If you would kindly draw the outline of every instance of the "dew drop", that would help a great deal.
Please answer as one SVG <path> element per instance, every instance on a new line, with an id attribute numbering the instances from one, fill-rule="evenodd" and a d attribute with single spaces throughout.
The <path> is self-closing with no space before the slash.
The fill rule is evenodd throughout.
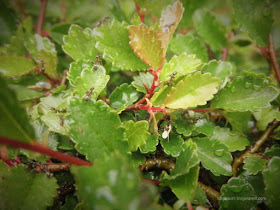
<path id="1" fill-rule="evenodd" d="M 257 85 L 255 85 L 254 84 L 253 89 L 258 91 L 259 90 L 261 89 L 261 86 Z"/>
<path id="2" fill-rule="evenodd" d="M 214 150 L 216 151 L 214 152 L 216 156 L 217 156 L 221 157 L 224 153 L 224 149 L 216 149 L 218 150 Z"/>
<path id="3" fill-rule="evenodd" d="M 245 88 L 248 89 L 252 84 L 250 82 L 246 82 L 245 84 Z"/>
<path id="4" fill-rule="evenodd" d="M 232 87 L 232 83 L 228 83 L 227 86 L 227 87 L 231 88 Z"/>
<path id="5" fill-rule="evenodd" d="M 236 92 L 236 88 L 233 87 L 231 90 L 232 93 L 235 93 Z"/>
<path id="6" fill-rule="evenodd" d="M 232 192 L 238 193 L 242 191 L 243 186 L 241 185 L 233 185 L 229 187 Z"/>
<path id="7" fill-rule="evenodd" d="M 265 79 L 264 79 L 262 83 L 262 86 L 265 87 L 269 84 L 269 80 Z"/>

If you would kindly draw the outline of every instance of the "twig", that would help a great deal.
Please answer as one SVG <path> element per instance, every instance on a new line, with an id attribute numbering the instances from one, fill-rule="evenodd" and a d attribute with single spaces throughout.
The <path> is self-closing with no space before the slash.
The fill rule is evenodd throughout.
<path id="1" fill-rule="evenodd" d="M 53 87 L 57 87 L 61 82 L 59 79 L 56 79 L 51 77 L 42 70 L 40 70 L 38 66 L 37 68 L 36 66 L 35 71 L 36 72 L 39 74 L 42 74 L 48 81 Z"/>
<path id="2" fill-rule="evenodd" d="M 145 24 L 144 21 L 145 16 L 144 13 L 140 13 L 141 8 L 139 7 L 140 6 L 135 3 L 135 8 L 136 6 L 137 13 L 142 23 Z"/>
<path id="3" fill-rule="evenodd" d="M 206 45 L 208 54 L 209 60 L 211 60 L 215 59 L 214 55 L 209 45 L 207 43 Z"/>
<path id="4" fill-rule="evenodd" d="M 93 164 L 75 157 L 70 156 L 60 152 L 54 151 L 41 144 L 37 142 L 36 142 L 29 144 L 21 142 L 14 140 L 9 139 L 4 137 L 0 137 L 0 143 L 9 146 L 16 148 L 20 148 L 25 149 L 43 154 L 67 163 L 76 165 L 81 166 L 90 166 Z"/>
<path id="5" fill-rule="evenodd" d="M 274 44 L 272 35 L 270 33 L 269 38 L 269 51 L 271 63 L 277 79 L 277 80 L 280 85 L 280 70 L 279 66 L 275 52 L 274 48 Z"/>
<path id="6" fill-rule="evenodd" d="M 280 125 L 280 121 L 274 120 L 273 122 L 269 123 L 266 129 L 260 138 L 256 141 L 254 145 L 247 150 L 244 154 L 239 157 L 234 159 L 232 166 L 233 174 L 233 176 L 237 176 L 238 170 L 238 168 L 243 162 L 246 157 L 257 152 L 264 143 L 268 140 L 270 136 L 276 128 Z"/>
<path id="7" fill-rule="evenodd" d="M 18 1 L 16 2 L 19 9 L 19 10 L 25 19 L 26 18 L 29 16 L 25 13 L 25 11 L 22 4 L 20 0 L 16 0 Z"/>
<path id="8" fill-rule="evenodd" d="M 228 46 L 227 46 L 226 47 L 222 49 L 222 56 L 221 60 L 224 61 L 226 61 L 228 53 Z M 227 45 L 228 45 L 229 42 L 231 38 L 231 32 L 232 31 L 228 32 L 227 37 Z"/>
<path id="9" fill-rule="evenodd" d="M 160 169 L 164 169 L 164 170 L 169 172 L 170 170 L 174 169 L 175 165 L 175 164 L 172 160 L 165 158 L 166 159 L 162 158 L 154 158 L 152 159 L 147 159 L 145 163 L 141 166 L 141 170 L 149 170 L 155 168 Z"/>
<path id="10" fill-rule="evenodd" d="M 47 0 L 41 0 L 41 6 L 40 13 L 38 19 L 37 25 L 36 28 L 36 32 L 40 35 L 42 35 L 43 26 L 45 14 L 47 5 Z"/>
<path id="11" fill-rule="evenodd" d="M 204 184 L 200 182 L 198 182 L 199 185 L 203 190 L 206 194 L 208 198 L 212 200 L 214 202 L 216 202 L 220 196 L 220 193 L 212 188 L 213 187 L 207 186 Z"/>
<path id="12" fill-rule="evenodd" d="M 51 172 L 49 173 L 64 171 L 69 171 L 70 169 L 70 164 L 64 163 L 36 163 L 31 165 L 32 168 L 39 173 L 46 172 Z"/>
<path id="13" fill-rule="evenodd" d="M 201 109 L 193 109 L 192 111 L 196 112 L 207 113 L 211 111 L 211 108 L 203 108 Z"/>
<path id="14" fill-rule="evenodd" d="M 60 85 L 61 85 L 65 84 L 67 79 L 67 77 L 69 70 L 64 70 L 63 73 L 62 80 L 61 78 Z"/>

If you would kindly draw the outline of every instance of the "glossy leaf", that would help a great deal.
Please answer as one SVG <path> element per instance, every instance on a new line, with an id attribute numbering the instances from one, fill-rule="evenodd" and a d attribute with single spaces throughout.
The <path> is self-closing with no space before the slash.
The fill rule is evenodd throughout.
<path id="1" fill-rule="evenodd" d="M 221 81 L 217 78 L 213 78 L 208 74 L 202 74 L 198 72 L 192 75 L 189 75 L 184 79 L 179 82 L 176 86 L 172 88 L 164 103 L 167 107 L 175 109 L 180 108 L 184 108 L 195 107 L 198 105 L 206 105 L 207 101 L 212 99 L 214 94 L 217 93 L 217 89 Z"/>
<path id="2" fill-rule="evenodd" d="M 93 88 L 90 97 L 94 99 L 98 99 L 97 98 L 101 92 L 106 86 L 107 82 L 109 81 L 110 77 L 109 75 L 106 75 L 106 71 L 103 66 L 99 65 L 97 65 L 91 69 L 83 69 L 80 76 L 76 78 L 75 85 L 76 85 L 75 89 L 75 93 L 77 93 L 79 97 L 85 97 L 86 95 L 90 90 L 91 93 L 91 88 Z"/>
<path id="3" fill-rule="evenodd" d="M 263 46 L 267 45 L 268 41 L 268 37 L 271 30 L 272 22 L 273 22 L 271 9 L 266 1 L 260 1 L 256 0 L 248 1 L 238 0 L 232 2 L 233 12 L 234 10 L 234 16 L 235 20 L 239 23 L 240 27 L 243 31 L 247 31 L 250 37 L 251 38 L 256 41 L 258 45 Z"/>
<path id="4" fill-rule="evenodd" d="M 229 122 L 231 126 L 233 131 L 235 131 L 240 132 L 247 133 L 252 129 L 254 125 L 252 119 L 252 113 L 250 112 L 226 112 L 225 115 L 224 115 L 227 121 L 228 122 Z"/>
<path id="5" fill-rule="evenodd" d="M 0 73 L 2 73 L 4 75 L 9 77 L 14 76 L 20 76 L 29 73 L 35 67 L 33 61 L 27 58 L 23 57 L 13 54 L 1 54 L 0 57 Z"/>
<path id="6" fill-rule="evenodd" d="M 254 190 L 252 186 L 248 183 L 246 183 L 243 179 L 235 177 L 234 177 L 229 180 L 227 184 L 223 185 L 221 189 L 221 196 L 219 202 L 220 207 L 221 205 L 221 209 L 248 209 L 255 208 L 257 204 L 257 200 L 253 199 L 249 199 L 255 196 Z M 237 197 L 241 199 L 236 199 Z"/>
<path id="7" fill-rule="evenodd" d="M 86 68 L 87 69 L 92 69 L 93 65 L 91 61 L 89 60 L 77 60 L 76 62 L 72 62 L 70 65 L 69 71 L 67 75 L 67 79 L 68 79 L 70 84 L 73 86 L 77 85 L 76 84 L 76 80 L 81 74 L 82 70 Z"/>
<path id="8" fill-rule="evenodd" d="M 165 85 L 162 87 L 152 96 L 151 101 L 154 107 L 161 106 L 163 105 L 165 100 L 167 96 L 170 92 L 173 86 L 174 88 L 175 84 L 173 83 L 168 86 L 169 85 Z"/>
<path id="9" fill-rule="evenodd" d="M 96 41 L 96 47 L 102 54 L 103 52 L 103 57 L 107 62 L 112 63 L 113 66 L 122 70 L 129 70 L 136 71 L 141 70 L 145 70 L 149 67 L 141 61 L 134 53 L 129 44 L 129 36 L 128 31 L 126 25 L 115 20 L 111 21 L 108 21 L 102 24 L 101 26 L 97 27 L 93 30 L 93 34 Z"/>
<path id="10" fill-rule="evenodd" d="M 227 41 L 225 35 L 225 29 L 222 24 L 218 21 L 214 15 L 208 11 L 203 9 L 199 9 L 194 13 L 193 18 L 194 25 L 198 33 L 210 46 L 212 48 L 215 50 L 219 50 L 225 47 L 227 43 Z"/>
<path id="11" fill-rule="evenodd" d="M 181 152 L 182 146 L 184 143 L 183 139 L 179 136 L 181 135 L 171 134 L 170 134 L 168 138 L 164 139 L 163 139 L 160 141 L 165 153 L 172 156 L 172 157 L 176 157 L 179 156 L 180 152 Z"/>
<path id="12" fill-rule="evenodd" d="M 57 190 L 58 186 L 54 177 L 47 177 L 47 175 L 43 173 L 40 174 L 38 173 L 28 171 L 24 166 L 19 166 L 11 168 L 3 167 L 4 162 L 0 162 L 0 168 L 2 168 L 0 174 L 0 199 L 1 197 L 0 208 L 3 209 L 20 209 L 24 210 L 33 209 L 45 209 L 53 204 L 53 200 L 57 195 Z M 15 195 L 17 192 L 17 199 L 12 199 Z"/>
<path id="13" fill-rule="evenodd" d="M 135 87 L 137 91 L 141 92 L 146 93 L 147 91 L 145 87 L 146 85 L 149 89 L 152 85 L 153 81 L 153 75 L 148 72 L 146 73 L 141 72 L 140 71 L 139 76 L 132 77 L 134 78 L 134 80 L 131 84 Z M 143 85 L 144 83 L 145 85 L 145 86 Z"/>
<path id="14" fill-rule="evenodd" d="M 187 53 L 183 53 L 178 56 L 174 56 L 168 63 L 165 63 L 160 73 L 160 77 L 159 77 L 161 81 L 165 81 L 170 79 L 172 75 L 173 75 L 173 78 L 177 78 L 177 77 L 191 73 L 197 70 L 198 67 L 202 64 L 201 60 L 197 59 L 195 55 L 188 55 Z M 174 75 L 172 74 L 176 71 L 176 75 Z"/>
<path id="15" fill-rule="evenodd" d="M 280 146 L 278 145 L 274 145 L 270 148 L 266 148 L 263 154 L 263 156 L 270 157 L 276 156 L 280 157 Z"/>
<path id="16" fill-rule="evenodd" d="M 84 209 L 95 209 L 99 208 L 104 209 L 145 209 L 151 205 L 155 195 L 154 187 L 141 182 L 140 175 L 137 169 L 130 164 L 128 160 L 123 157 L 119 154 L 112 154 L 108 157 L 100 159 L 91 167 L 72 167 L 71 171 L 74 175 L 76 179 L 76 185 L 79 195 L 84 199 L 85 203 Z M 147 202 L 140 202 L 143 198 Z"/>
<path id="17" fill-rule="evenodd" d="M 269 106 L 271 101 L 272 101 L 279 95 L 279 90 L 270 84 L 269 80 L 261 77 L 255 74 L 244 77 L 239 77 L 230 83 L 223 89 L 219 93 L 211 103 L 211 108 L 221 108 L 227 111 L 257 111 L 261 109 Z"/>
<path id="18" fill-rule="evenodd" d="M 225 62 L 220 61 L 212 60 L 211 61 L 204 65 L 202 69 L 203 72 L 210 72 L 212 77 L 216 77 L 220 79 L 221 79 L 222 83 L 225 85 L 229 79 L 230 75 L 231 77 L 233 67 L 232 67 L 231 63 L 224 61 Z"/>
<path id="19" fill-rule="evenodd" d="M 179 23 L 182 18 L 184 10 L 184 8 L 181 2 L 177 0 L 176 0 L 174 4 L 167 7 L 166 10 L 162 11 L 161 17 L 159 23 L 159 36 L 162 43 L 162 49 L 164 49 L 164 55 L 166 51 L 169 43 Z"/>
<path id="20" fill-rule="evenodd" d="M 122 84 L 122 85 L 118 87 L 113 91 L 109 97 L 111 107 L 113 107 L 119 113 L 120 113 L 128 106 L 132 104 L 139 98 L 140 94 L 135 89 L 132 85 L 124 84 Z"/>
<path id="21" fill-rule="evenodd" d="M 206 137 L 204 138 L 196 138 L 193 140 L 194 142 L 197 146 L 198 155 L 201 160 L 203 167 L 204 167 L 209 170 L 216 176 L 224 175 L 229 177 L 232 173 L 232 169 L 230 164 L 232 160 L 232 156 L 231 155 L 228 151 L 228 147 L 225 145 L 216 140 L 210 140 L 210 139 Z"/>
<path id="22" fill-rule="evenodd" d="M 152 135 L 146 140 L 146 144 L 143 145 L 139 147 L 142 154 L 143 153 L 146 154 L 144 153 L 154 152 L 156 149 L 157 144 L 158 146 L 158 137 L 154 135 Z"/>
<path id="23" fill-rule="evenodd" d="M 81 59 L 82 60 L 89 60 L 94 61 L 96 56 L 98 52 L 95 47 L 96 42 L 92 34 L 92 30 L 89 28 L 87 28 L 83 30 L 80 26 L 73 24 L 69 27 L 68 35 L 63 36 L 63 40 L 64 44 L 62 47 L 65 53 L 75 60 Z"/>
<path id="24" fill-rule="evenodd" d="M 178 34 L 173 38 L 171 39 L 170 44 L 170 50 L 176 54 L 178 55 L 184 52 L 185 52 L 188 54 L 195 54 L 197 58 L 203 61 L 203 62 L 207 62 L 209 60 L 206 47 L 202 41 L 196 37 L 193 36 L 189 34 L 186 35 Z"/>
<path id="25" fill-rule="evenodd" d="M 20 106 L 15 94 L 7 85 L 6 81 L 0 76 L 0 113 L 0 136 L 6 137 L 12 139 L 28 143 L 34 141 L 35 134 L 34 133 L 33 127 L 29 124 L 29 120 L 27 116 L 26 111 Z"/>
<path id="26" fill-rule="evenodd" d="M 215 123 L 214 123 L 210 120 L 206 118 L 200 118 L 202 119 L 198 119 L 195 123 L 194 121 L 194 131 L 199 132 L 197 133 L 201 133 L 207 136 L 210 136 L 214 134 L 215 127 Z"/>
<path id="27" fill-rule="evenodd" d="M 117 150 L 124 154 L 128 153 L 128 145 L 124 135 L 126 130 L 122 126 L 119 117 L 116 112 L 112 110 L 105 102 L 101 101 L 96 102 L 92 101 L 84 102 L 84 100 L 73 99 L 70 103 L 68 120 L 71 120 L 68 125 L 70 129 L 69 133 L 71 138 L 76 144 L 76 149 L 81 153 L 85 155 L 89 161 L 93 161 L 97 158 L 101 158 L 105 155 Z"/>
<path id="28" fill-rule="evenodd" d="M 231 132 L 229 128 L 225 128 L 217 126 L 215 129 L 214 134 L 211 138 L 211 139 L 215 139 L 224 144 L 227 146 L 229 151 L 232 152 L 239 150 L 241 151 L 245 149 L 250 143 L 246 137 L 246 136 L 241 134 L 237 132 L 232 131 Z"/>
<path id="29" fill-rule="evenodd" d="M 49 75 L 50 77 L 55 78 L 57 77 L 57 65 L 58 61 L 57 54 L 54 43 L 51 42 L 48 38 L 35 34 L 35 35 L 26 37 L 25 40 L 25 45 L 28 51 L 32 56 L 41 69 L 43 69 L 45 73 Z"/>
<path id="30" fill-rule="evenodd" d="M 148 139 L 150 138 L 150 134 L 148 131 L 148 129 L 149 125 L 147 121 L 139 121 L 135 123 L 132 121 L 128 121 L 124 123 L 124 124 L 126 135 L 127 141 L 128 139 L 129 150 L 132 151 L 136 151 L 138 148 L 139 147 L 145 144 L 147 140 Z"/>
<path id="31" fill-rule="evenodd" d="M 278 157 L 273 157 L 269 162 L 267 168 L 263 170 L 263 173 L 265 185 L 265 193 L 267 197 L 267 202 L 268 206 L 272 209 L 278 209 L 279 207 L 280 194 L 279 181 L 280 170 L 279 168 L 280 162 L 280 158 Z"/>
<path id="32" fill-rule="evenodd" d="M 254 116 L 257 121 L 257 127 L 262 131 L 264 131 L 269 123 L 273 121 L 275 119 L 280 120 L 280 113 L 278 109 L 273 107 L 274 106 L 270 106 L 270 107 L 263 109 L 260 110 L 260 111 L 253 113 Z"/>
<path id="33" fill-rule="evenodd" d="M 255 175 L 259 172 L 263 170 L 266 165 L 267 161 L 266 160 L 261 158 L 260 156 L 256 155 L 250 155 L 244 159 L 244 162 L 243 169 L 245 169 L 247 174 L 250 175 Z"/>
<path id="34" fill-rule="evenodd" d="M 143 25 L 138 26 L 134 26 L 134 25 L 128 27 L 129 38 L 130 40 L 129 44 L 134 51 L 135 54 L 145 63 L 155 70 L 157 70 L 161 65 L 165 57 L 164 50 L 161 45 L 162 43 L 158 36 L 157 32 L 154 30 L 149 28 L 145 25 L 141 24 Z"/>

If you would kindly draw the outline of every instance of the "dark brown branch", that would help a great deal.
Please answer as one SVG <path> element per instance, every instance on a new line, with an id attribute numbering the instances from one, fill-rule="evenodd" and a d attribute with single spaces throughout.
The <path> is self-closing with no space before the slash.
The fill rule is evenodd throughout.
<path id="1" fill-rule="evenodd" d="M 203 190 L 206 194 L 209 199 L 214 202 L 218 202 L 217 201 L 220 196 L 220 193 L 212 188 L 213 187 L 207 186 L 204 184 L 200 182 L 198 182 L 199 185 Z"/>
<path id="2" fill-rule="evenodd" d="M 42 30 L 43 32 L 43 26 L 45 15 L 47 4 L 47 0 L 41 0 L 41 6 L 40 13 L 38 19 L 37 25 L 36 27 L 36 31 L 39 35 L 43 35 Z"/>
<path id="3" fill-rule="evenodd" d="M 239 157 L 234 159 L 232 166 L 233 174 L 233 176 L 237 176 L 238 170 L 238 168 L 243 162 L 246 157 L 259 151 L 260 147 L 268 140 L 270 136 L 274 131 L 280 124 L 280 121 L 274 120 L 273 122 L 269 123 L 269 124 L 264 132 L 260 138 L 256 141 L 254 145 L 247 150 L 244 154 Z"/>
<path id="4" fill-rule="evenodd" d="M 156 168 L 159 169 L 163 169 L 168 172 L 173 169 L 174 169 L 175 165 L 175 164 L 172 160 L 165 158 L 166 159 L 162 158 L 155 158 L 151 159 L 147 159 L 145 163 L 141 166 L 141 170 L 148 170 Z"/>
<path id="5" fill-rule="evenodd" d="M 270 33 L 269 38 L 269 51 L 271 64 L 275 73 L 278 83 L 280 84 L 280 70 L 279 66 L 275 52 L 274 48 L 274 44 L 272 35 Z"/>
<path id="6" fill-rule="evenodd" d="M 76 165 L 81 166 L 90 166 L 93 164 L 91 163 L 78 158 L 70 156 L 60 152 L 54 151 L 50 149 L 44 145 L 40 144 L 39 142 L 35 142 L 30 144 L 25 143 L 14 140 L 9 139 L 4 137 L 0 137 L 0 143 L 11 147 L 25 149 L 43 154 L 67 163 Z"/>
<path id="7" fill-rule="evenodd" d="M 39 173 L 45 172 L 49 172 L 51 173 L 55 172 L 68 171 L 70 170 L 70 164 L 64 163 L 36 163 L 32 165 L 32 168 Z"/>

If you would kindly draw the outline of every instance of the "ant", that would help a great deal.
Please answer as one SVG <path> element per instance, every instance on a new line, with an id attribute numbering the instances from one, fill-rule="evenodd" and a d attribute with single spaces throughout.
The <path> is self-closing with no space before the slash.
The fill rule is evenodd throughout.
<path id="1" fill-rule="evenodd" d="M 95 87 L 91 87 L 86 93 L 85 99 L 84 97 L 85 102 L 89 101 L 91 95 L 92 95 L 94 88 Z"/>
<path id="2" fill-rule="evenodd" d="M 96 27 L 98 27 L 102 25 L 103 23 L 107 22 L 110 18 L 107 16 L 105 17 L 97 23 Z"/>
<path id="3" fill-rule="evenodd" d="M 176 70 L 175 72 L 172 73 L 168 82 L 167 83 L 167 84 L 169 87 L 174 78 L 177 74 Z"/>

